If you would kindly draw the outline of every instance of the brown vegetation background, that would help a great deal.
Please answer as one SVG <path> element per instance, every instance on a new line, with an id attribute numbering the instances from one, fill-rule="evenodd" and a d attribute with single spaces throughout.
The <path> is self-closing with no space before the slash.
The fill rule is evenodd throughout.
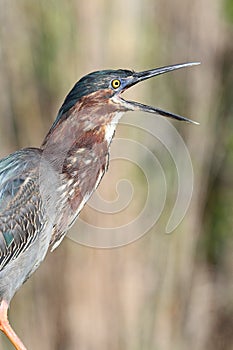
<path id="1" fill-rule="evenodd" d="M 155 79 L 134 89 L 131 94 L 135 100 L 150 103 L 193 118 L 202 124 L 198 127 L 174 123 L 185 140 L 191 155 L 194 170 L 195 182 L 191 205 L 182 223 L 171 236 L 163 234 L 163 224 L 166 220 L 166 211 L 159 223 L 137 242 L 121 248 L 108 250 L 88 248 L 66 238 L 54 254 L 49 254 L 39 269 L 16 295 L 11 304 L 10 315 L 11 323 L 30 350 L 90 350 L 150 349 L 161 350 L 233 350 L 233 212 L 233 26 L 233 0 L 149 0 L 87 1 L 37 0 L 0 0 L 0 157 L 20 148 L 39 145 L 55 117 L 58 109 L 70 87 L 83 75 L 91 71 L 106 68 L 129 68 L 140 70 L 185 61 L 202 61 L 201 66 Z M 114 177 L 107 176 L 100 188 L 115 191 Z M 13 349 L 2 334 L 0 339 L 1 349 Z M 82 215 L 87 218 L 89 212 L 87 207 Z M 72 230 L 78 230 L 77 224 Z"/>

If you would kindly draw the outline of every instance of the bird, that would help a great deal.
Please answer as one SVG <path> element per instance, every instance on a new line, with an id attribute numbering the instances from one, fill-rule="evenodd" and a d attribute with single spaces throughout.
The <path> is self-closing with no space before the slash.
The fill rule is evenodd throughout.
<path id="1" fill-rule="evenodd" d="M 123 114 L 128 111 L 142 111 L 191 123 L 199 124 L 192 120 L 164 110 L 137 102 L 123 99 L 122 93 L 131 87 L 147 79 L 175 70 L 199 64 L 199 62 L 188 62 L 137 72 L 126 69 L 95 71 L 84 76 L 76 83 L 66 97 L 59 111 L 55 120 L 43 141 L 40 148 L 27 148 L 19 150 L 0 160 L 0 328 L 5 334 L 17 350 L 25 350 L 26 348 L 11 326 L 8 320 L 8 310 L 10 302 L 16 292 L 38 267 L 45 257 L 48 250 L 52 251 L 59 245 L 69 229 L 92 194 L 96 189 L 108 168 L 109 160 L 109 150 L 118 123 Z"/>

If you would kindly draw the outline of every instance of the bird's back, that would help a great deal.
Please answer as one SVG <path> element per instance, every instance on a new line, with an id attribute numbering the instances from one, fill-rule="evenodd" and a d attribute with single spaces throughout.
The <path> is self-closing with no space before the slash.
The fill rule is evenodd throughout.
<path id="1" fill-rule="evenodd" d="M 42 157 L 41 150 L 34 148 L 28 148 L 14 153 L 5 158 L 0 161 L 0 299 L 4 298 L 10 300 L 15 292 L 37 267 L 44 257 L 48 248 L 50 238 L 52 229 L 51 225 L 49 226 L 47 213 L 41 190 L 41 169 L 47 168 L 46 162 Z"/>

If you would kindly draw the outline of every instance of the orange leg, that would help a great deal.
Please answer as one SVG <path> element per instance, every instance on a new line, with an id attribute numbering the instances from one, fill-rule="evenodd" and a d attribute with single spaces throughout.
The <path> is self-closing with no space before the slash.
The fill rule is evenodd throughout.
<path id="1" fill-rule="evenodd" d="M 0 305 L 0 330 L 3 331 L 8 338 L 15 347 L 18 350 L 27 350 L 19 338 L 11 327 L 9 323 L 7 315 L 8 305 L 6 301 L 2 300 L 2 301 Z"/>

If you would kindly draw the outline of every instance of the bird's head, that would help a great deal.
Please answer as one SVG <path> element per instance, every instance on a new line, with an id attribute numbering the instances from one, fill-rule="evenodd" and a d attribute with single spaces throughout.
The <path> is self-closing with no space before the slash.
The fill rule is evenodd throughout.
<path id="1" fill-rule="evenodd" d="M 173 113 L 165 111 L 155 107 L 149 106 L 137 102 L 124 100 L 121 94 L 130 87 L 149 78 L 182 68 L 199 64 L 197 61 L 192 63 L 185 63 L 168 66 L 140 72 L 136 72 L 129 70 L 125 70 L 121 69 L 117 70 L 105 70 L 93 72 L 81 78 L 74 86 L 65 99 L 59 111 L 55 124 L 60 120 L 61 116 L 63 116 L 79 102 L 85 101 L 86 106 L 93 101 L 100 104 L 107 104 L 110 102 L 113 107 L 114 105 L 115 112 L 122 111 L 133 111 L 138 110 L 151 113 L 158 114 L 162 116 L 193 123 L 197 123 L 191 120 Z"/>

